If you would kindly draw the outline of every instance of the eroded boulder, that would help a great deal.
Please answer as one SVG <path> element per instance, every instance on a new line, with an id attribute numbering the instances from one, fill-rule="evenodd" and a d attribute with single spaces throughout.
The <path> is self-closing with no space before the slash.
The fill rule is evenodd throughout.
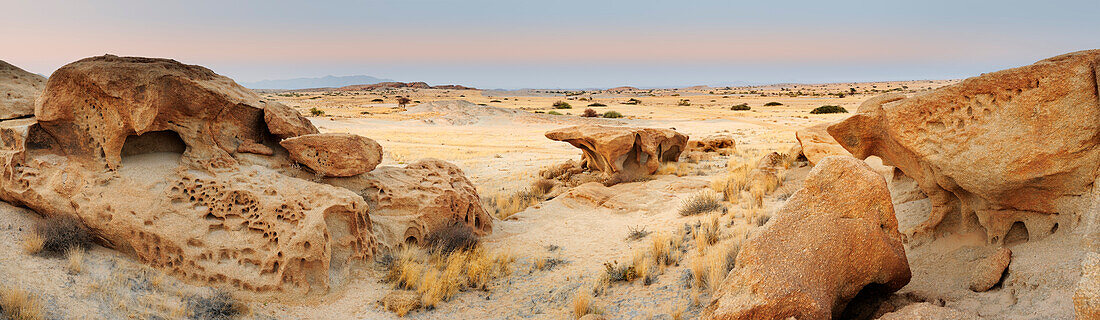
<path id="1" fill-rule="evenodd" d="M 4 61 L 0 61 L 0 120 L 5 120 L 29 116 L 34 114 L 34 102 L 45 86 L 46 78 L 36 74 L 28 72 Z"/>
<path id="2" fill-rule="evenodd" d="M 1081 265 L 1081 277 L 1076 287 L 1073 297 L 1073 303 L 1075 312 L 1077 319 L 1096 319 L 1100 318 L 1100 254 L 1093 252 L 1089 252 L 1086 256 Z"/>
<path id="3" fill-rule="evenodd" d="M 815 165 L 821 160 L 829 156 L 850 156 L 852 155 L 832 137 L 826 130 L 830 124 L 826 123 L 808 127 L 796 131 L 796 137 L 801 147 L 801 154 L 805 156 L 808 161 L 811 165 Z"/>
<path id="4" fill-rule="evenodd" d="M 173 131 L 186 144 L 185 159 L 205 168 L 230 168 L 239 163 L 231 156 L 244 144 L 263 144 L 267 133 L 271 132 L 285 138 L 293 135 L 318 132 L 316 128 L 296 112 L 277 102 L 266 101 L 248 89 L 203 67 L 183 64 L 173 60 L 105 55 L 83 59 L 64 66 L 53 73 L 37 103 L 35 114 L 41 127 L 54 138 L 63 154 L 75 160 L 98 164 L 111 169 L 118 169 L 124 144 L 129 136 L 156 131 Z"/>
<path id="5" fill-rule="evenodd" d="M 1100 49 L 1060 55 L 1028 66 L 988 73 L 948 86 L 907 98 L 895 95 L 879 97 L 865 102 L 853 116 L 828 128 L 829 133 L 854 156 L 861 159 L 874 155 L 883 159 L 884 164 L 896 167 L 913 179 L 933 203 L 932 213 L 915 229 L 914 234 L 933 236 L 937 231 L 952 232 L 984 231 L 992 244 L 1002 244 L 1012 231 L 1024 236 L 1023 241 L 1045 237 L 1060 224 L 1069 226 L 1088 204 L 1087 194 L 1100 169 L 1100 98 L 1097 91 L 1100 60 Z"/>
<path id="6" fill-rule="evenodd" d="M 880 292 L 894 292 L 909 283 L 911 275 L 885 181 L 864 163 L 854 158 L 834 156 L 823 159 L 810 173 L 803 185 L 760 231 L 755 232 L 743 243 L 734 268 L 724 280 L 711 302 L 704 311 L 705 317 L 712 319 L 828 319 L 836 315 L 862 290 L 869 287 Z"/>
<path id="7" fill-rule="evenodd" d="M 619 127 L 592 125 L 583 125 L 547 131 L 544 135 L 551 140 L 567 142 L 582 150 L 582 166 L 608 173 L 631 172 L 651 174 L 656 172 L 662 162 L 676 162 L 688 143 L 688 136 L 669 129 Z"/>
<path id="8" fill-rule="evenodd" d="M 478 235 L 488 235 L 492 230 L 492 218 L 481 205 L 479 195 L 462 170 L 453 164 L 437 159 L 424 159 L 403 167 L 383 166 L 365 174 L 352 177 L 325 179 L 326 183 L 349 189 L 361 195 L 371 207 L 371 217 L 377 237 L 381 245 L 392 248 L 404 243 L 422 243 L 432 232 L 457 223 L 467 224 Z"/>
<path id="9" fill-rule="evenodd" d="M 308 167 L 318 174 L 331 177 L 348 177 L 368 172 L 374 169 L 382 160 L 382 148 L 378 143 L 371 139 L 357 135 L 342 133 L 323 133 L 305 135 L 284 139 L 279 144 L 288 150 L 291 159 Z"/>
<path id="10" fill-rule="evenodd" d="M 696 139 L 691 139 L 689 142 L 689 150 L 710 153 L 717 153 L 721 155 L 730 155 L 736 152 L 736 142 L 732 135 L 726 134 L 715 134 Z"/>

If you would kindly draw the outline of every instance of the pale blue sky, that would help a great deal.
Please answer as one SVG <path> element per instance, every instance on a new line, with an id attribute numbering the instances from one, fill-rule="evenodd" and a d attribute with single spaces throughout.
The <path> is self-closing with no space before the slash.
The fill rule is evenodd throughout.
<path id="1" fill-rule="evenodd" d="M 426 81 L 434 84 L 455 83 L 487 88 L 549 87 L 672 86 L 697 84 L 860 81 L 957 78 L 1029 63 L 1057 54 L 1100 47 L 1100 1 L 756 1 L 408 1 L 189 1 L 167 2 L 135 1 L 0 1 L 7 14 L 0 21 L 0 59 L 44 75 L 78 58 L 106 53 L 174 58 L 183 62 L 202 65 L 242 82 L 270 79 L 363 74 L 405 81 Z"/>

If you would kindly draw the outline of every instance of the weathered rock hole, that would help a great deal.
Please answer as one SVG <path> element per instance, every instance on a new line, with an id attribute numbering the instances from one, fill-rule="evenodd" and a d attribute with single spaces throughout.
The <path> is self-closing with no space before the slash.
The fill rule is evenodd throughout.
<path id="1" fill-rule="evenodd" d="M 856 296 L 851 299 L 843 309 L 838 312 L 834 309 L 835 319 L 868 320 L 873 318 L 876 312 L 885 301 L 889 298 L 890 294 L 889 290 L 883 285 L 875 283 L 870 283 L 858 292 Z"/>
<path id="2" fill-rule="evenodd" d="M 167 131 L 153 131 L 138 135 L 131 135 L 126 138 L 121 151 L 121 157 L 126 157 L 143 154 L 163 152 L 167 152 L 181 154 L 185 152 L 187 146 L 176 132 Z"/>
<path id="3" fill-rule="evenodd" d="M 1026 242 L 1029 240 L 1029 233 L 1026 226 L 1023 222 L 1017 221 L 1011 227 L 1007 233 L 1004 238 L 1004 244 L 1007 246 L 1015 245 L 1016 244 Z"/>

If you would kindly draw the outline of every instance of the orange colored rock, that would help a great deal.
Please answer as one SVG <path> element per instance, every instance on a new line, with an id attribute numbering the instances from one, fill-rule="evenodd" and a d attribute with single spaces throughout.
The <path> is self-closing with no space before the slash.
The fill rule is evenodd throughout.
<path id="1" fill-rule="evenodd" d="M 723 155 L 729 155 L 736 152 L 736 142 L 731 135 L 725 134 L 707 136 L 697 139 L 693 139 L 689 141 L 689 150 L 695 151 L 715 153 Z"/>
<path id="2" fill-rule="evenodd" d="M 704 317 L 711 319 L 828 319 L 838 314 L 862 288 L 873 285 L 892 293 L 909 283 L 911 276 L 886 182 L 863 162 L 853 158 L 833 156 L 823 159 L 810 173 L 804 184 L 760 231 L 756 231 L 743 243 L 734 268 L 724 280 L 711 302 L 704 311 Z"/>
<path id="3" fill-rule="evenodd" d="M 886 165 L 895 166 L 915 181 L 932 202 L 933 212 L 917 227 L 915 233 L 932 236 L 938 227 L 945 232 L 967 232 L 979 228 L 987 234 L 989 243 L 1001 244 L 1016 224 L 1033 240 L 1050 234 L 1057 222 L 1069 226 L 1088 204 L 1079 198 L 1088 192 L 1100 172 L 1100 100 L 1097 90 L 1100 59 L 1100 49 L 1067 54 L 1040 61 L 1032 65 L 989 73 L 929 92 L 906 98 L 894 95 L 869 100 L 851 117 L 828 128 L 829 133 L 854 156 L 861 159 L 874 155 L 883 159 Z"/>
<path id="4" fill-rule="evenodd" d="M 184 157 L 206 168 L 227 168 L 238 164 L 232 156 L 243 143 L 264 143 L 264 136 L 268 131 L 281 136 L 317 131 L 309 122 L 284 105 L 264 100 L 250 90 L 203 67 L 183 64 L 173 60 L 105 55 L 83 59 L 63 66 L 52 74 L 37 105 L 36 116 L 42 128 L 59 143 L 60 149 L 65 155 L 112 169 L 118 169 L 123 145 L 127 137 L 155 131 L 173 131 L 189 146 Z"/>
<path id="5" fill-rule="evenodd" d="M 825 157 L 837 155 L 842 156 L 851 156 L 851 154 L 832 137 L 826 130 L 829 124 L 825 123 L 809 127 L 796 131 L 796 138 L 799 142 L 801 147 L 801 152 L 807 159 L 811 165 L 815 165 Z"/>
<path id="6" fill-rule="evenodd" d="M 1077 319 L 1100 319 L 1100 253 L 1091 252 L 1086 254 L 1081 265 L 1081 277 L 1076 286 L 1073 297 L 1074 308 Z"/>
<path id="7" fill-rule="evenodd" d="M 12 119 L 32 115 L 34 114 L 34 102 L 45 86 L 46 79 L 42 76 L 31 73 L 0 60 L 0 120 Z"/>
<path id="8" fill-rule="evenodd" d="M 435 230 L 458 223 L 468 224 L 477 235 L 486 235 L 492 232 L 493 218 L 481 207 L 479 195 L 462 170 L 453 164 L 437 159 L 424 159 L 403 167 L 383 166 L 365 174 L 352 177 L 325 179 L 326 183 L 349 189 L 363 196 L 372 209 L 371 218 L 379 243 L 391 249 L 408 242 L 419 243 Z"/>
<path id="9" fill-rule="evenodd" d="M 373 170 L 382 160 L 382 147 L 374 140 L 358 135 L 342 133 L 323 133 L 305 135 L 284 139 L 280 143 L 289 153 L 291 159 L 308 167 L 318 174 L 331 177 L 345 177 L 357 175 Z"/>
<path id="10" fill-rule="evenodd" d="M 592 125 L 583 125 L 547 131 L 544 135 L 551 140 L 567 142 L 582 150 L 582 166 L 588 168 L 610 173 L 629 171 L 651 174 L 656 172 L 662 162 L 676 162 L 681 152 L 685 150 L 688 137 L 675 131 L 667 129 L 620 127 Z"/>
<path id="11" fill-rule="evenodd" d="M 980 261 L 980 263 L 972 272 L 969 288 L 973 291 L 978 292 L 986 292 L 998 283 L 999 283 L 1011 261 L 1012 253 L 1010 249 L 1002 247 Z"/>

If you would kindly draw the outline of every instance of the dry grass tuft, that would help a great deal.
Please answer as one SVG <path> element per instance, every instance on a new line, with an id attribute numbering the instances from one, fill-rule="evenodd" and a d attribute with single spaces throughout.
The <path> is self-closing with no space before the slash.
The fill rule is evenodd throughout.
<path id="1" fill-rule="evenodd" d="M 693 175 L 696 171 L 694 167 L 691 163 L 685 162 L 667 162 L 662 164 L 659 168 L 657 172 L 658 175 L 674 175 L 678 177 Z"/>
<path id="2" fill-rule="evenodd" d="M 498 219 L 505 220 L 516 214 L 525 210 L 529 207 L 539 203 L 542 200 L 539 195 L 531 193 L 527 190 L 523 190 L 512 194 L 496 194 L 482 198 L 482 204 L 486 211 Z"/>
<path id="3" fill-rule="evenodd" d="M 678 213 L 682 216 L 691 216 L 716 211 L 720 211 L 724 207 L 716 193 L 708 190 L 696 194 L 682 202 L 682 206 Z"/>
<path id="4" fill-rule="evenodd" d="M 5 316 L 0 318 L 9 318 L 15 320 L 33 320 L 44 319 L 41 301 L 37 296 L 28 293 L 22 289 L 5 287 L 0 290 L 0 315 Z"/>
<path id="5" fill-rule="evenodd" d="M 586 290 L 578 290 L 577 294 L 574 296 L 573 303 L 573 310 L 574 318 L 578 319 L 588 314 L 596 313 L 595 307 L 593 303 L 594 298 L 590 292 Z"/>
<path id="6" fill-rule="evenodd" d="M 750 171 L 749 165 L 739 164 L 730 167 L 731 169 L 724 175 L 717 177 L 711 184 L 711 188 L 715 191 L 723 195 L 723 199 L 732 202 L 736 201 L 739 197 L 742 191 L 747 188 L 748 175 Z"/>
<path id="7" fill-rule="evenodd" d="M 67 268 L 70 274 L 78 274 L 82 272 L 83 268 L 83 263 L 86 250 L 80 247 L 72 247 L 66 252 L 67 258 Z"/>
<path id="8" fill-rule="evenodd" d="M 734 243 L 720 244 L 705 250 L 700 250 L 692 262 L 690 269 L 692 273 L 695 287 L 704 288 L 712 294 L 716 292 L 725 277 L 735 265 L 735 260 L 740 248 L 740 242 L 732 242 Z"/>
<path id="9" fill-rule="evenodd" d="M 556 184 L 554 180 L 546 179 L 540 179 L 535 181 L 532 185 L 530 190 L 532 194 L 542 196 L 550 193 Z"/>
<path id="10" fill-rule="evenodd" d="M 441 250 L 426 251 L 414 246 L 407 246 L 397 253 L 397 257 L 388 266 L 388 271 L 383 281 L 394 284 L 395 289 L 411 290 L 420 295 L 420 304 L 424 307 L 431 308 L 444 301 L 448 301 L 459 292 L 471 289 L 486 290 L 489 282 L 512 273 L 510 265 L 515 259 L 507 254 L 489 255 L 480 245 L 464 250 L 456 250 L 448 252 Z"/>
<path id="11" fill-rule="evenodd" d="M 42 251 L 45 240 L 43 237 L 36 232 L 30 232 L 27 236 L 22 244 L 24 251 L 28 254 L 36 254 Z"/>

